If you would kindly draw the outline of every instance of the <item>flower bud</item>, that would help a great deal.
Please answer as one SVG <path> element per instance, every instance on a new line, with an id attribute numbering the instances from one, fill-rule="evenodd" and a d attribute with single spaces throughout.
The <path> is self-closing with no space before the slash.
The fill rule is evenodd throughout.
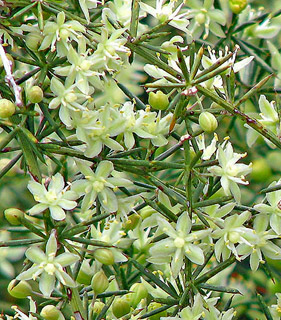
<path id="1" fill-rule="evenodd" d="M 94 292 L 96 295 L 102 293 L 108 288 L 109 284 L 108 278 L 106 276 L 102 270 L 101 270 L 95 274 L 92 279 L 91 284 L 92 289 L 93 287 Z"/>
<path id="2" fill-rule="evenodd" d="M 32 293 L 32 289 L 29 283 L 23 280 L 18 283 L 18 284 L 14 286 L 14 284 L 18 281 L 15 279 L 13 279 L 9 284 L 7 289 L 9 294 L 14 297 L 20 299 L 24 299 L 31 295 Z"/>
<path id="3" fill-rule="evenodd" d="M 124 231 L 133 230 L 135 228 L 140 220 L 141 219 L 139 214 L 133 213 L 135 214 L 133 214 L 129 216 L 127 221 L 123 223 L 123 228 L 126 230 Z"/>
<path id="4" fill-rule="evenodd" d="M 30 33 L 25 37 L 26 45 L 29 49 L 33 51 L 37 51 L 43 39 L 43 36 L 39 33 Z"/>
<path id="5" fill-rule="evenodd" d="M 167 311 L 165 310 L 163 311 L 162 311 L 156 314 L 149 317 L 149 320 L 160 320 L 161 317 L 163 317 L 167 316 Z M 151 302 L 153 303 L 150 303 L 148 307 L 148 311 L 150 312 L 161 307 L 162 306 L 161 304 L 156 302 Z"/>
<path id="6" fill-rule="evenodd" d="M 199 124 L 201 127 L 203 131 L 210 133 L 216 130 L 218 124 L 217 120 L 213 114 L 209 112 L 202 112 L 199 117 Z"/>
<path id="7" fill-rule="evenodd" d="M 21 223 L 20 220 L 20 219 L 24 217 L 24 212 L 16 208 L 9 208 L 4 211 L 4 215 L 7 221 L 12 225 L 19 225 Z"/>
<path id="8" fill-rule="evenodd" d="M 63 320 L 65 319 L 61 311 L 54 306 L 52 305 L 47 305 L 41 310 L 40 315 L 47 320 Z"/>
<path id="9" fill-rule="evenodd" d="M 156 93 L 152 92 L 149 93 L 149 97 L 148 101 L 152 108 L 156 109 L 157 110 L 164 110 L 168 107 L 169 103 L 169 100 L 167 95 L 162 92 L 163 91 L 158 90 Z"/>
<path id="10" fill-rule="evenodd" d="M 129 302 L 125 299 L 121 298 L 115 298 L 115 299 L 112 305 L 112 311 L 113 313 L 116 318 L 120 318 L 125 315 L 129 313 L 130 311 L 130 306 Z"/>
<path id="11" fill-rule="evenodd" d="M 247 0 L 229 0 L 229 4 L 230 8 L 233 13 L 238 14 L 244 10 L 246 8 L 247 4 Z"/>
<path id="12" fill-rule="evenodd" d="M 5 99 L 0 99 L 0 118 L 7 118 L 11 116 L 15 113 L 16 108 L 14 103 L 9 100 Z"/>
<path id="13" fill-rule="evenodd" d="M 28 98 L 31 103 L 38 103 L 42 101 L 43 99 L 43 93 L 42 89 L 38 86 L 34 86 L 30 88 L 27 93 Z"/>
<path id="14" fill-rule="evenodd" d="M 129 294 L 130 303 L 133 308 L 136 308 L 142 299 L 144 299 L 148 296 L 148 292 L 146 288 L 143 283 L 136 283 L 131 286 L 130 291 L 133 292 Z"/>
<path id="15" fill-rule="evenodd" d="M 96 249 L 94 253 L 94 258 L 103 264 L 107 265 L 111 265 L 114 264 L 114 256 L 111 250 L 103 248 L 98 248 L 100 249 Z"/>

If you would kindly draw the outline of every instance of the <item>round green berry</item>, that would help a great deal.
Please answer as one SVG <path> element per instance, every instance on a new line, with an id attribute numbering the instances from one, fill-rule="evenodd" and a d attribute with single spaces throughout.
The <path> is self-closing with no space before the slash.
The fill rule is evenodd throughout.
<path id="1" fill-rule="evenodd" d="M 112 307 L 112 311 L 114 315 L 116 318 L 120 318 L 129 313 L 130 311 L 130 305 L 128 301 L 126 299 L 122 298 L 116 298 L 113 303 Z"/>
<path id="2" fill-rule="evenodd" d="M 213 114 L 209 112 L 202 112 L 199 117 L 199 124 L 203 131 L 204 131 L 208 133 L 214 132 L 217 128 L 218 124 L 217 120 Z"/>
<path id="3" fill-rule="evenodd" d="M 11 116 L 15 113 L 16 107 L 14 103 L 9 100 L 5 99 L 0 99 L 0 118 L 7 118 Z"/>
<path id="4" fill-rule="evenodd" d="M 98 248 L 100 249 L 95 250 L 94 254 L 94 258 L 100 262 L 101 263 L 105 265 L 110 265 L 114 264 L 114 256 L 111 250 L 102 248 Z"/>
<path id="5" fill-rule="evenodd" d="M 109 282 L 108 279 L 105 274 L 101 269 L 100 271 L 96 273 L 93 277 L 91 282 L 91 286 L 94 291 L 95 294 L 99 294 L 104 292 L 108 287 L 109 286 Z"/>
<path id="6" fill-rule="evenodd" d="M 38 86 L 32 86 L 28 91 L 28 98 L 31 103 L 38 103 L 42 101 L 44 95 L 42 89 Z"/>

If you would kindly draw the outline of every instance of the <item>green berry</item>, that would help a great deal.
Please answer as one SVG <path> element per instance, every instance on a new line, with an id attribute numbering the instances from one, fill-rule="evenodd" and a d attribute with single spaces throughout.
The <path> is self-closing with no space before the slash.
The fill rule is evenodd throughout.
<path id="1" fill-rule="evenodd" d="M 14 103 L 9 100 L 5 99 L 0 99 L 0 118 L 7 118 L 11 116 L 15 113 L 16 107 Z"/>
<path id="2" fill-rule="evenodd" d="M 246 8 L 247 4 L 247 0 L 229 0 L 229 6 L 232 12 L 236 14 L 239 14 L 240 13 Z"/>
<path id="3" fill-rule="evenodd" d="M 28 282 L 24 281 L 25 280 L 20 281 L 17 285 L 14 286 L 14 285 L 17 281 L 18 280 L 14 279 L 9 283 L 8 288 L 8 293 L 12 296 L 18 299 L 24 299 L 31 295 L 32 291 L 32 289 Z"/>
<path id="4" fill-rule="evenodd" d="M 136 308 L 142 299 L 144 299 L 148 296 L 148 292 L 146 288 L 143 283 L 136 283 L 132 285 L 129 291 L 131 292 L 129 295 L 130 303 L 133 308 Z"/>
<path id="5" fill-rule="evenodd" d="M 203 131 L 204 131 L 208 133 L 214 132 L 217 128 L 218 124 L 217 120 L 213 114 L 209 112 L 202 112 L 199 117 L 199 124 Z"/>
<path id="6" fill-rule="evenodd" d="M 149 317 L 149 320 L 160 320 L 161 317 L 166 317 L 167 315 L 167 311 L 165 310 L 163 311 L 162 311 Z M 164 305 L 160 305 L 162 304 L 155 302 L 151 302 L 153 303 L 150 303 L 148 307 L 148 311 L 150 312 L 159 308 L 163 306 Z"/>
<path id="7" fill-rule="evenodd" d="M 94 254 L 94 258 L 100 262 L 105 265 L 110 265 L 114 264 L 114 256 L 111 250 L 102 248 L 98 248 L 100 249 L 95 250 Z"/>
<path id="8" fill-rule="evenodd" d="M 4 211 L 4 214 L 7 221 L 12 225 L 20 225 L 21 223 L 20 219 L 24 217 L 24 212 L 16 208 L 9 208 Z"/>
<path id="9" fill-rule="evenodd" d="M 109 284 L 108 278 L 106 276 L 102 270 L 98 271 L 93 277 L 91 282 L 91 286 L 93 289 L 95 294 L 99 294 L 102 293 L 108 288 Z"/>
<path id="10" fill-rule="evenodd" d="M 38 103 L 42 101 L 44 95 L 42 89 L 38 86 L 32 86 L 28 91 L 28 98 L 31 103 Z"/>
<path id="11" fill-rule="evenodd" d="M 156 93 L 152 92 L 149 93 L 149 97 L 148 101 L 152 108 L 156 109 L 157 110 L 164 110 L 168 108 L 169 102 L 168 96 L 161 91 L 159 89 Z"/>
<path id="12" fill-rule="evenodd" d="M 116 318 L 120 318 L 125 315 L 129 313 L 130 311 L 130 305 L 128 301 L 123 298 L 116 298 L 113 303 L 112 307 L 112 311 L 114 315 Z"/>
<path id="13" fill-rule="evenodd" d="M 47 305 L 41 310 L 40 315 L 47 320 L 63 320 L 65 319 L 61 311 L 54 306 L 52 305 Z"/>

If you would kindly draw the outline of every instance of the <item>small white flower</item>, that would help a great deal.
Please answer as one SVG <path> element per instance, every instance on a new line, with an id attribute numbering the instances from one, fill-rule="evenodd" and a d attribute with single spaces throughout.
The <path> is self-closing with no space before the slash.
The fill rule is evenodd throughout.
<path id="1" fill-rule="evenodd" d="M 77 255 L 67 252 L 65 252 L 57 256 L 56 255 L 58 247 L 56 236 L 56 232 L 57 231 L 53 230 L 50 235 L 49 239 L 46 245 L 46 252 L 44 253 L 40 248 L 35 246 L 28 248 L 25 254 L 28 259 L 34 263 L 32 267 L 25 271 L 19 274 L 16 279 L 19 280 L 29 280 L 31 279 L 36 280 L 40 275 L 39 284 L 39 289 L 46 297 L 50 297 L 51 294 L 55 287 L 56 279 L 60 281 L 63 285 L 70 287 L 76 287 L 75 281 L 62 269 L 78 261 L 79 257 Z"/>
<path id="2" fill-rule="evenodd" d="M 57 173 L 56 175 L 52 177 L 47 190 L 44 184 L 45 181 L 43 179 L 42 184 L 34 181 L 29 181 L 28 187 L 29 191 L 33 194 L 35 201 L 40 202 L 33 207 L 29 210 L 29 214 L 34 215 L 38 214 L 49 208 L 51 216 L 54 220 L 61 220 L 65 219 L 66 215 L 64 210 L 70 210 L 74 209 L 78 205 L 75 201 L 78 197 L 76 193 L 66 189 L 69 189 L 69 185 L 65 186 L 64 180 L 61 174 Z"/>
<path id="3" fill-rule="evenodd" d="M 168 221 L 159 216 L 157 220 L 160 231 L 168 235 L 168 238 L 161 240 L 153 245 L 149 251 L 151 257 L 147 259 L 150 262 L 157 264 L 161 264 L 169 262 L 172 258 L 171 267 L 172 273 L 175 278 L 178 275 L 184 263 L 184 257 L 186 257 L 192 262 L 200 265 L 204 263 L 204 253 L 198 244 L 194 244 L 194 242 L 200 240 L 205 237 L 210 233 L 210 230 L 204 230 L 191 232 L 191 221 L 187 213 L 183 212 L 177 221 L 176 228 L 173 227 Z"/>
<path id="4" fill-rule="evenodd" d="M 77 165 L 80 171 L 85 177 L 85 179 L 78 180 L 73 182 L 73 190 L 79 194 L 79 196 L 85 195 L 84 196 L 81 207 L 82 211 L 89 209 L 94 203 L 97 197 L 99 200 L 101 205 L 105 211 L 110 212 L 116 212 L 118 208 L 118 204 L 117 197 L 112 189 L 114 189 L 117 187 L 126 187 L 132 184 L 130 181 L 126 179 L 118 177 L 114 177 L 116 174 L 112 162 L 105 160 L 99 163 L 95 171 L 95 172 L 87 165 L 81 161 L 77 161 Z"/>
<path id="5" fill-rule="evenodd" d="M 221 145 L 218 147 L 217 158 L 219 162 L 219 166 L 214 166 L 207 169 L 215 176 L 221 176 L 221 184 L 224 191 L 226 195 L 232 194 L 237 202 L 240 202 L 241 195 L 240 190 L 237 184 L 242 184 L 246 185 L 249 183 L 245 179 L 245 175 L 251 172 L 251 165 L 239 164 L 236 163 L 238 160 L 246 156 L 246 154 L 239 154 L 234 152 L 231 143 L 227 142 L 223 149 Z"/>

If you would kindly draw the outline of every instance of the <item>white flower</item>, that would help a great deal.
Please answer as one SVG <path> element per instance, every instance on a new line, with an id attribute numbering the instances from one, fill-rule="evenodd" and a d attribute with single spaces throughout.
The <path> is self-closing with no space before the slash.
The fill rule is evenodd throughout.
<path id="1" fill-rule="evenodd" d="M 76 193 L 72 191 L 66 189 L 69 189 L 69 185 L 65 186 L 64 180 L 61 174 L 57 173 L 56 175 L 52 177 L 47 190 L 44 184 L 45 182 L 43 178 L 42 184 L 34 181 L 30 181 L 28 185 L 29 191 L 33 194 L 35 201 L 40 202 L 33 207 L 29 210 L 29 214 L 34 215 L 38 214 L 49 208 L 51 216 L 54 220 L 61 220 L 65 219 L 66 215 L 64 210 L 70 210 L 74 209 L 78 204 L 74 201 L 78 197 Z"/>
<path id="2" fill-rule="evenodd" d="M 110 212 L 116 212 L 118 208 L 118 204 L 117 197 L 113 191 L 119 187 L 126 187 L 132 184 L 129 180 L 122 178 L 113 176 L 109 177 L 111 175 L 115 175 L 118 173 L 114 169 L 112 162 L 105 160 L 99 163 L 94 173 L 91 168 L 87 165 L 81 161 L 77 161 L 77 165 L 80 171 L 85 177 L 85 179 L 78 180 L 73 182 L 73 190 L 79 194 L 79 196 L 85 195 L 84 196 L 81 207 L 82 211 L 89 209 L 94 203 L 97 197 L 99 200 L 101 205 L 105 211 Z"/>
<path id="3" fill-rule="evenodd" d="M 223 260 L 227 260 L 232 252 L 236 257 L 236 259 L 240 260 L 235 245 L 238 243 L 245 243 L 250 246 L 250 243 L 245 239 L 245 235 L 252 230 L 242 226 L 248 220 L 250 216 L 250 212 L 246 211 L 239 215 L 235 214 L 228 217 L 224 220 L 222 224 L 222 228 L 218 228 L 212 233 L 212 237 L 218 240 L 215 245 L 215 252 L 216 258 L 219 262 L 222 254 Z"/>
<path id="4" fill-rule="evenodd" d="M 273 101 L 269 102 L 264 95 L 261 95 L 259 99 L 259 108 L 261 112 L 259 115 L 262 118 L 257 120 L 267 129 L 277 136 L 280 136 L 280 122 L 278 114 L 275 107 L 275 101 Z M 254 144 L 256 140 L 256 139 L 261 135 L 251 128 L 246 124 L 244 125 L 249 129 L 247 133 L 247 143 L 250 147 Z M 276 147 L 267 139 L 265 139 L 266 143 L 271 147 Z"/>
<path id="5" fill-rule="evenodd" d="M 215 176 L 221 176 L 221 184 L 224 191 L 226 195 L 232 194 L 237 202 L 240 202 L 241 195 L 240 190 L 237 184 L 242 184 L 246 185 L 249 183 L 245 179 L 245 175 L 251 172 L 251 165 L 239 164 L 236 163 L 238 160 L 246 156 L 246 153 L 240 154 L 233 152 L 233 148 L 230 142 L 227 142 L 223 149 L 222 145 L 218 147 L 217 158 L 219 162 L 219 166 L 214 166 L 207 169 Z"/>
<path id="6" fill-rule="evenodd" d="M 85 27 L 81 25 L 78 21 L 74 20 L 69 21 L 65 23 L 65 14 L 62 10 L 57 16 L 57 21 L 55 22 L 49 21 L 45 24 L 43 32 L 44 38 L 39 50 L 43 50 L 51 46 L 51 52 L 57 50 L 58 56 L 66 56 L 69 48 L 69 43 L 71 39 L 77 42 L 79 37 L 79 33 L 85 31 Z"/>
<path id="7" fill-rule="evenodd" d="M 168 238 L 162 240 L 154 244 L 149 251 L 151 257 L 147 259 L 150 262 L 158 264 L 168 263 L 172 258 L 171 267 L 172 273 L 175 278 L 178 275 L 184 263 L 184 259 L 185 255 L 192 262 L 200 265 L 204 263 L 204 253 L 198 244 L 193 243 L 205 237 L 211 232 L 208 230 L 204 230 L 191 232 L 191 228 L 192 224 L 187 212 L 183 212 L 177 221 L 176 228 L 173 227 L 168 221 L 161 217 L 157 219 L 160 231 L 168 235 Z"/>
<path id="8" fill-rule="evenodd" d="M 238 255 L 242 255 L 241 260 L 249 256 L 250 256 L 250 266 L 253 271 L 256 271 L 260 263 L 264 263 L 263 254 L 271 259 L 277 260 L 281 260 L 281 248 L 279 247 L 270 240 L 278 237 L 278 235 L 274 234 L 272 230 L 266 231 L 267 227 L 267 223 L 264 219 L 256 218 L 254 222 L 254 229 L 250 232 L 245 233 L 244 237 L 249 244 L 243 243 L 239 244 L 237 248 Z"/>
<path id="9" fill-rule="evenodd" d="M 88 110 L 82 113 L 75 112 L 71 114 L 75 122 L 77 128 L 76 133 L 78 139 L 86 143 L 86 145 L 82 147 L 85 152 L 86 156 L 91 158 L 97 156 L 101 152 L 104 145 L 112 150 L 117 151 L 121 151 L 124 149 L 122 145 L 112 138 L 118 135 L 124 131 L 125 124 L 125 120 L 117 109 L 108 105 L 107 105 L 97 110 Z"/>
<path id="10" fill-rule="evenodd" d="M 84 94 L 89 94 L 90 90 L 90 83 L 92 86 L 91 91 L 93 91 L 93 87 L 99 87 L 101 86 L 99 78 L 100 73 L 99 73 L 90 69 L 93 66 L 94 62 L 89 54 L 89 50 L 86 50 L 86 43 L 85 38 L 79 38 L 78 53 L 71 45 L 67 54 L 67 58 L 71 65 L 67 66 L 59 67 L 54 68 L 56 74 L 67 77 L 68 83 L 73 83 L 74 81 L 78 89 Z"/>
<path id="11" fill-rule="evenodd" d="M 122 53 L 127 58 L 130 52 L 128 48 L 124 46 L 127 40 L 124 38 L 120 38 L 126 29 L 125 28 L 114 30 L 110 36 L 107 28 L 101 28 L 101 35 L 99 40 L 98 38 L 98 44 L 97 48 L 92 56 L 92 60 L 94 64 L 95 69 L 107 70 L 107 71 L 111 72 L 119 68 L 125 59 L 121 57 Z"/>
<path id="12" fill-rule="evenodd" d="M 15 311 L 16 311 L 15 317 L 10 319 L 30 320 L 37 320 L 37 317 L 32 316 L 30 313 L 36 313 L 36 305 L 35 300 L 34 302 L 30 296 L 28 298 L 30 301 L 29 315 L 24 314 L 17 306 L 12 306 L 11 308 Z"/>
<path id="13" fill-rule="evenodd" d="M 75 91 L 76 85 L 71 82 L 67 81 L 63 84 L 57 79 L 54 76 L 51 80 L 50 87 L 51 91 L 57 96 L 53 98 L 49 104 L 49 109 L 55 109 L 60 106 L 59 112 L 59 116 L 61 120 L 67 127 L 71 128 L 73 125 L 73 120 L 70 111 L 78 112 L 80 110 L 84 111 L 87 108 L 81 104 L 85 102 L 88 97 L 84 94 Z"/>
<path id="14" fill-rule="evenodd" d="M 19 274 L 16 279 L 19 280 L 29 280 L 31 279 L 36 280 L 40 275 L 39 284 L 39 289 L 46 297 L 50 297 L 51 294 L 55 287 L 55 283 L 57 278 L 63 285 L 70 287 L 76 287 L 75 281 L 62 269 L 78 261 L 79 257 L 77 255 L 67 252 L 65 252 L 57 256 L 56 255 L 58 247 L 56 236 L 56 232 L 57 231 L 53 230 L 50 235 L 49 239 L 46 245 L 46 252 L 44 253 L 40 248 L 35 246 L 28 248 L 25 254 L 28 259 L 34 263 L 32 267 L 25 271 Z"/>
<path id="15" fill-rule="evenodd" d="M 254 209 L 262 213 L 265 219 L 270 221 L 270 225 L 273 230 L 279 235 L 281 235 L 281 190 L 277 190 L 277 191 L 270 192 L 266 194 L 266 198 L 269 204 L 269 205 L 261 203 L 254 206 Z M 280 178 L 278 182 L 275 181 L 270 184 L 269 187 L 274 187 L 275 185 L 279 185 L 281 184 L 281 180 Z"/>
<path id="16" fill-rule="evenodd" d="M 154 8 L 142 2 L 140 4 L 140 8 L 144 11 L 150 14 L 159 20 L 160 24 L 168 20 L 172 20 L 169 23 L 170 25 L 187 33 L 189 33 L 187 27 L 189 23 L 189 22 L 186 18 L 189 12 L 185 12 L 180 14 L 179 13 L 183 5 L 183 3 L 178 6 L 174 12 L 174 8 L 176 3 L 175 1 L 170 1 L 166 3 L 165 4 L 166 0 L 156 0 L 156 8 Z"/>
<path id="17" fill-rule="evenodd" d="M 215 134 L 214 133 L 214 137 L 211 142 L 206 148 L 205 143 L 205 141 L 204 134 L 200 134 L 200 135 L 196 137 L 197 145 L 198 143 L 199 150 L 203 150 L 203 152 L 202 157 L 201 155 L 202 160 L 209 160 L 211 157 L 216 151 L 216 146 L 218 139 L 217 135 Z"/>
<path id="18" fill-rule="evenodd" d="M 272 316 L 273 318 L 273 320 L 280 320 L 281 316 L 281 293 L 276 293 L 277 301 L 277 305 L 273 305 L 269 308 Z"/>
<path id="19" fill-rule="evenodd" d="M 189 31 L 193 36 L 188 35 L 188 41 L 190 42 L 194 39 L 198 39 L 205 29 L 205 33 L 203 37 L 204 41 L 208 36 L 210 31 L 217 36 L 221 38 L 226 37 L 220 25 L 226 25 L 226 17 L 222 10 L 214 9 L 213 0 L 204 0 L 203 2 L 196 0 L 187 1 L 187 5 L 192 9 L 188 11 L 187 18 L 192 18 L 190 26 Z"/>

